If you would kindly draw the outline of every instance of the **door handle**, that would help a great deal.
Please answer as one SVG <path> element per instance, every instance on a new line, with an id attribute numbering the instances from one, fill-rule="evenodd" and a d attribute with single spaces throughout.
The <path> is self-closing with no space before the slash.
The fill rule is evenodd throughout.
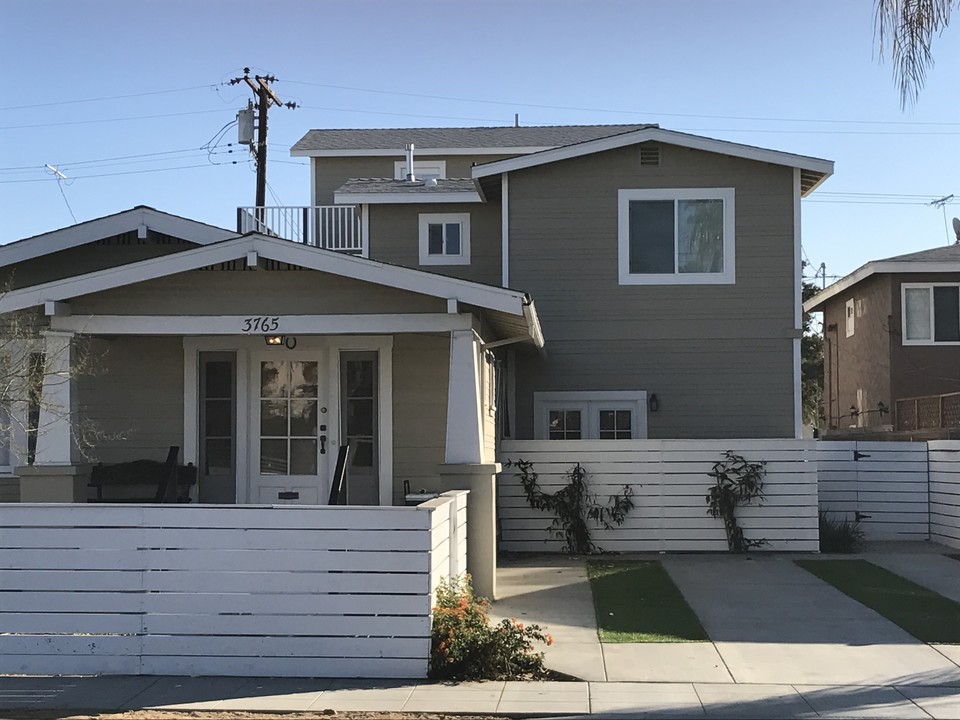
<path id="1" fill-rule="evenodd" d="M 320 454 L 326 454 L 326 449 L 327 435 L 320 435 L 319 439 L 320 441 Z"/>
<path id="2" fill-rule="evenodd" d="M 871 455 L 866 453 L 862 453 L 858 451 L 854 450 L 854 461 L 858 461 L 863 458 L 867 458 L 871 457 Z"/>
<path id="3" fill-rule="evenodd" d="M 855 514 L 855 521 L 858 522 L 862 521 L 862 520 L 871 518 L 873 516 L 856 511 Z"/>

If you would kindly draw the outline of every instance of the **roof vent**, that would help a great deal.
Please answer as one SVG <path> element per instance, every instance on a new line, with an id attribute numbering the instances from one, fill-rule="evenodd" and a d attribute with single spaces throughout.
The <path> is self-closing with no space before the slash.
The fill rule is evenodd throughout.
<path id="1" fill-rule="evenodd" d="M 437 178 L 433 177 L 426 179 L 425 185 L 431 187 L 435 187 L 438 185 Z"/>
<path id="2" fill-rule="evenodd" d="M 661 157 L 660 146 L 655 143 L 642 143 L 640 146 L 640 166 L 660 166 L 661 162 Z"/>

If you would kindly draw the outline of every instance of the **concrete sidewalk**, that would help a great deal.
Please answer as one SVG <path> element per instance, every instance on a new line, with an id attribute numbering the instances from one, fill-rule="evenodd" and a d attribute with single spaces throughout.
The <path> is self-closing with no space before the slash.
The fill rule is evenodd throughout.
<path id="1" fill-rule="evenodd" d="M 365 711 L 493 714 L 557 717 L 591 714 L 595 716 L 697 718 L 731 718 L 758 717 L 776 719 L 813 718 L 935 718 L 949 720 L 960 718 L 960 686 L 825 686 L 781 684 L 568 682 L 493 682 L 446 685 L 399 681 L 318 680 L 214 677 L 208 678 L 140 677 L 79 677 L 75 678 L 0 677 L 0 718 L 16 718 L 25 711 L 74 713 L 153 709 L 188 711 L 282 712 Z"/>

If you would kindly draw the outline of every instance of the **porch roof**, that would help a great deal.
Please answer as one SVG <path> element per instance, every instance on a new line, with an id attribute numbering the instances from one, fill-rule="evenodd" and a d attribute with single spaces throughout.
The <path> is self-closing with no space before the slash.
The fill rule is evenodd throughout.
<path id="1" fill-rule="evenodd" d="M 0 298 L 0 314 L 43 305 L 50 316 L 63 310 L 63 303 L 73 298 L 242 259 L 250 267 L 256 267 L 262 258 L 409 292 L 447 300 L 449 313 L 457 313 L 460 304 L 483 311 L 495 332 L 503 337 L 521 334 L 539 347 L 543 346 L 543 338 L 532 299 L 525 293 L 343 254 L 252 233 L 244 236 L 173 254 L 14 290 Z"/>

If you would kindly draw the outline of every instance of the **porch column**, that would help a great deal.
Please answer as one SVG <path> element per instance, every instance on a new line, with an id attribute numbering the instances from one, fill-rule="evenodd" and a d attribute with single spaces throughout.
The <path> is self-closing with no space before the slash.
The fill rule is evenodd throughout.
<path id="1" fill-rule="evenodd" d="M 74 465 L 74 441 L 72 429 L 76 411 L 76 395 L 74 385 L 73 332 L 46 330 L 44 334 L 44 368 L 37 426 L 35 459 L 33 466 L 18 468 L 21 502 L 82 502 L 86 495 L 86 469 Z"/>
<path id="2" fill-rule="evenodd" d="M 479 347 L 473 330 L 451 331 L 445 458 L 446 464 L 478 464 L 482 463 L 483 433 L 481 418 L 480 381 L 478 360 L 479 356 Z"/>
<path id="3" fill-rule="evenodd" d="M 73 373 L 73 332 L 46 330 L 44 334 L 44 371 L 37 434 L 35 465 L 70 465 L 73 460 L 73 436 L 71 428 L 76 402 Z"/>

